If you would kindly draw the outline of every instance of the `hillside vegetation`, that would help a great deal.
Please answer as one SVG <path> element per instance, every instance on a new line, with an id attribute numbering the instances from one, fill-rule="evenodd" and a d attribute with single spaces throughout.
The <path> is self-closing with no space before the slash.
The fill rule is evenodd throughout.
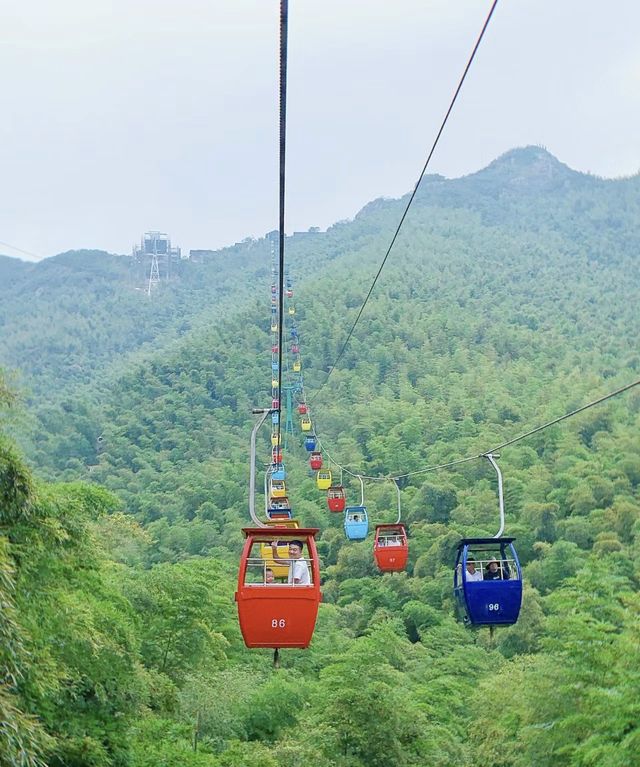
<path id="1" fill-rule="evenodd" d="M 0 634 L 1 764 L 117 767 L 278 765 L 332 767 L 483 765 L 487 767 L 615 767 L 639 765 L 640 625 L 640 387 L 502 451 L 508 535 L 514 535 L 524 569 L 525 596 L 519 623 L 496 631 L 466 629 L 454 621 L 451 588 L 453 558 L 459 537 L 495 534 L 499 524 L 495 476 L 487 461 L 475 460 L 450 470 L 420 473 L 421 469 L 482 452 L 640 377 L 639 333 L 640 178 L 607 181 L 573 172 L 540 148 L 512 150 L 479 173 L 454 181 L 428 176 L 341 363 L 325 383 L 397 223 L 404 200 L 378 200 L 326 232 L 288 238 L 306 391 L 317 433 L 329 455 L 352 471 L 374 476 L 401 476 L 402 508 L 411 541 L 407 573 L 379 575 L 368 542 L 349 544 L 309 473 L 298 432 L 286 456 L 289 493 L 299 520 L 320 529 L 324 600 L 311 649 L 283 652 L 282 669 L 272 670 L 270 652 L 244 649 L 232 600 L 243 526 L 247 524 L 248 454 L 252 407 L 270 404 L 269 242 L 244 242 L 203 265 L 187 264 L 179 282 L 150 302 L 128 286 L 122 259 L 85 251 L 31 266 L 0 263 L 4 274 L 2 321 L 1 361 L 29 386 L 30 417 L 16 415 L 11 393 L 2 386 L 6 426 L 32 459 L 34 476 L 8 437 L 0 443 L 0 596 L 8 618 Z M 365 500 L 374 523 L 395 519 L 395 491 L 390 481 L 368 481 Z M 350 500 L 359 498 L 359 485 L 344 474 Z M 271 453 L 266 431 L 260 438 L 261 460 Z"/>

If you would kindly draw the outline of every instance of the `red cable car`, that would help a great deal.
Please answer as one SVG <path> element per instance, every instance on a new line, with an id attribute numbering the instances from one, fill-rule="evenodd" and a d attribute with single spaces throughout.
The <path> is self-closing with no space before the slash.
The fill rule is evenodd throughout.
<path id="1" fill-rule="evenodd" d="M 237 590 L 235 594 L 241 631 L 246 647 L 291 648 L 307 648 L 312 638 L 321 599 L 319 561 L 314 537 L 320 530 L 313 528 L 287 529 L 283 527 L 273 531 L 262 528 L 243 528 L 246 539 L 240 565 Z M 270 545 L 276 539 L 281 550 L 283 544 L 291 546 L 296 542 L 302 543 L 302 556 L 294 557 L 290 548 L 287 578 L 274 579 L 272 566 L 275 560 L 281 566 L 276 549 L 276 560 L 264 556 L 265 544 Z"/>
<path id="2" fill-rule="evenodd" d="M 281 464 L 283 460 L 283 452 L 281 446 L 276 446 L 272 448 L 272 463 L 277 464 Z"/>
<path id="3" fill-rule="evenodd" d="M 334 485 L 329 488 L 327 492 L 327 501 L 328 507 L 331 512 L 343 512 L 346 505 L 346 493 L 344 487 L 340 485 Z"/>
<path id="4" fill-rule="evenodd" d="M 302 403 L 298 405 L 298 412 L 300 415 L 304 415 L 308 413 L 308 407 L 306 404 Z"/>
<path id="5" fill-rule="evenodd" d="M 272 398 L 272 409 L 277 410 L 279 407 L 280 403 L 278 398 L 274 398 L 273 400 Z"/>
<path id="6" fill-rule="evenodd" d="M 318 470 L 322 468 L 323 462 L 322 452 L 315 451 L 311 453 L 309 462 L 311 470 Z"/>
<path id="7" fill-rule="evenodd" d="M 271 348 L 271 350 L 273 354 L 277 354 L 279 348 L 277 344 L 273 344 Z"/>
<path id="8" fill-rule="evenodd" d="M 406 530 L 404 524 L 383 524 L 375 526 L 374 557 L 379 569 L 383 572 L 397 572 L 405 569 L 408 558 L 408 546 Z"/>

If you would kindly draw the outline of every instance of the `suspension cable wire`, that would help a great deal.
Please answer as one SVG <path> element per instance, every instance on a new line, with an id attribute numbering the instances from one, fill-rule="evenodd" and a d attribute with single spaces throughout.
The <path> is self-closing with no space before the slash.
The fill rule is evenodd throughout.
<path id="1" fill-rule="evenodd" d="M 281 429 L 282 397 L 283 330 L 284 320 L 285 246 L 285 207 L 286 129 L 287 66 L 288 22 L 288 0 L 280 0 L 280 69 L 279 92 L 279 264 L 278 297 L 278 418 L 276 433 L 276 448 L 280 451 Z"/>
<path id="2" fill-rule="evenodd" d="M 494 454 L 506 447 L 510 446 L 593 407 L 626 392 L 635 387 L 640 385 L 640 378 L 618 389 L 608 393 L 582 406 L 485 451 L 452 461 L 401 474 L 378 476 L 370 476 L 360 473 L 352 472 L 333 458 L 318 438 L 318 443 L 326 454 L 330 461 L 352 477 L 358 477 L 372 481 L 381 481 L 396 480 L 449 468 L 486 457 L 489 454 Z"/>
<path id="3" fill-rule="evenodd" d="M 343 356 L 386 263 L 416 195 L 460 92 L 499 0 L 494 0 L 466 65 L 432 145 L 413 190 L 403 212 L 394 234 L 367 294 L 349 331 L 347 337 L 321 386 L 311 399 L 310 404 L 314 402 L 320 394 Z"/>
<path id="4" fill-rule="evenodd" d="M 40 255 L 24 249 L 14 246 L 9 243 L 0 240 L 0 246 L 8 247 L 12 250 L 16 251 L 25 255 L 31 256 L 41 261 L 44 257 Z"/>

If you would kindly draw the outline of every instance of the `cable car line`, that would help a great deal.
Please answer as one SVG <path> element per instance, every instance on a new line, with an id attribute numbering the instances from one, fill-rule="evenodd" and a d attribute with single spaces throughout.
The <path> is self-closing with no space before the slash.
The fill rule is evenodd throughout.
<path id="1" fill-rule="evenodd" d="M 394 234 L 367 294 L 350 329 L 346 339 L 321 386 L 311 399 L 310 404 L 314 402 L 321 392 L 344 354 L 357 325 L 371 296 L 397 238 L 422 181 L 463 85 L 498 2 L 498 0 L 494 0 L 466 65 L 432 145 L 413 190 L 403 212 Z"/>
<path id="2" fill-rule="evenodd" d="M 9 248 L 12 250 L 16 251 L 25 255 L 32 256 L 38 260 L 42 260 L 43 256 L 36 254 L 31 251 L 25 250 L 16 246 L 14 246 L 9 243 L 0 240 L 0 246 L 4 246 Z"/>
<path id="3" fill-rule="evenodd" d="M 318 443 L 331 462 L 353 477 L 374 481 L 381 481 L 396 480 L 448 468 L 472 461 L 481 459 L 497 453 L 502 449 L 557 424 L 640 385 L 640 378 L 614 391 L 608 393 L 576 409 L 543 424 L 498 445 L 486 451 L 449 462 L 426 467 L 421 469 L 400 474 L 380 476 L 370 476 L 365 474 L 353 472 L 341 464 L 332 457 L 318 438 Z"/>
<path id="4" fill-rule="evenodd" d="M 280 446 L 282 395 L 283 330 L 285 275 L 285 192 L 286 170 L 286 113 L 287 79 L 288 25 L 288 0 L 281 0 L 280 7 L 280 70 L 279 93 L 279 268 L 278 291 L 278 391 L 279 395 L 277 433 L 277 446 Z"/>

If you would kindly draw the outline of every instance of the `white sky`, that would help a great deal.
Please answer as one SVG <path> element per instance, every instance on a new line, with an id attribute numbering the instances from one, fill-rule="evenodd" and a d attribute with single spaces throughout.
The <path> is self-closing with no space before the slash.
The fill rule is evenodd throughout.
<path id="1" fill-rule="evenodd" d="M 278 98 L 277 94 L 278 0 L 11 0 L 0 0 L 0 240 L 42 257 L 84 246 L 126 253 L 145 230 L 161 229 L 183 248 L 215 248 L 277 228 Z M 290 0 L 288 130 L 287 232 L 351 218 L 365 203 L 378 196 L 398 196 L 412 188 L 491 3 L 483 0 Z M 573 168 L 611 177 L 636 173 L 640 168 L 640 4 L 634 0 L 501 0 L 429 171 L 452 177 L 474 172 L 514 145 L 541 144 Z M 24 254 L 0 243 L 0 252 L 25 258 Z"/>

